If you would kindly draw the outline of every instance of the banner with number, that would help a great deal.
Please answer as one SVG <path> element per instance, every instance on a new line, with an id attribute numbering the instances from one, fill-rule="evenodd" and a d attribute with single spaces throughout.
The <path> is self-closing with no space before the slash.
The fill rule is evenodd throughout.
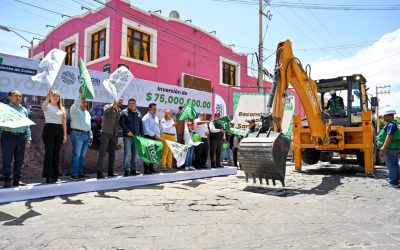
<path id="1" fill-rule="evenodd" d="M 159 162 L 160 164 L 163 147 L 163 145 L 161 141 L 149 139 L 144 137 L 136 136 L 132 139 L 134 140 L 136 150 L 138 154 L 142 161 L 148 164 L 151 163 L 155 164 Z"/>
<path id="2" fill-rule="evenodd" d="M 8 105 L 5 104 L 0 102 L 0 127 L 17 128 L 26 126 L 35 125 L 35 123 L 25 116 Z"/>
<path id="3" fill-rule="evenodd" d="M 197 112 L 204 112 L 211 115 L 212 97 L 212 93 L 182 87 L 174 85 L 134 78 L 126 88 L 122 95 L 126 105 L 129 98 L 135 98 L 138 107 L 147 107 L 149 103 L 153 102 L 157 104 L 158 108 L 163 109 L 168 108 L 177 111 L 179 106 L 185 105 L 189 100 L 193 100 L 193 105 Z M 32 81 L 31 76 L 37 75 L 40 61 L 31 59 L 4 54 L 0 52 L 0 61 L 3 61 L 0 65 L 0 92 L 8 93 L 11 89 L 17 89 L 26 95 L 44 96 L 49 91 L 49 85 Z M 61 92 L 64 99 L 75 99 L 80 87 L 79 80 L 80 76 L 78 68 L 65 65 L 62 65 L 60 70 L 55 80 L 53 88 Z M 105 89 L 102 83 L 105 80 L 110 78 L 110 73 L 88 70 L 94 89 L 95 97 L 94 102 L 112 103 L 114 99 L 110 93 Z"/>

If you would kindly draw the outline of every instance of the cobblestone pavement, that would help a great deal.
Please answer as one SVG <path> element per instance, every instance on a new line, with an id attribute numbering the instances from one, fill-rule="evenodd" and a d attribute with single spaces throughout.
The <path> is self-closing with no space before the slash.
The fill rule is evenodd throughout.
<path id="1" fill-rule="evenodd" d="M 242 171 L 235 176 L 222 177 L 172 183 L 129 189 L 90 193 L 23 202 L 17 202 L 0 205 L 0 249 L 196 249 L 279 249 L 283 248 L 308 249 L 312 248 L 323 249 L 347 248 L 352 249 L 400 249 L 400 190 L 386 186 L 383 174 L 387 171 L 382 167 L 377 169 L 377 178 L 363 177 L 359 168 L 350 166 L 322 165 L 318 167 L 306 167 L 304 173 L 292 172 L 293 166 L 288 166 L 286 188 L 266 186 L 258 184 L 246 183 Z"/>

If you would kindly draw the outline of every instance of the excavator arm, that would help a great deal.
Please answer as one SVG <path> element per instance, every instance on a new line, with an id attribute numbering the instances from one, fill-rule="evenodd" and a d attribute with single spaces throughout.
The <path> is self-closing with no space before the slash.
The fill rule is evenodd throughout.
<path id="1" fill-rule="evenodd" d="M 275 92 L 270 94 L 274 96 L 273 101 L 273 109 L 272 114 L 277 121 L 282 122 L 284 111 L 286 95 L 290 83 L 292 85 L 304 108 L 312 138 L 315 144 L 323 144 L 328 137 L 327 132 L 326 125 L 323 120 L 321 114 L 321 108 L 317 93 L 317 87 L 314 81 L 307 75 L 300 62 L 293 54 L 292 48 L 290 40 L 287 40 L 278 44 L 277 49 L 275 75 L 273 85 L 275 85 Z M 277 125 L 273 128 L 277 133 Z M 267 107 L 267 112 L 269 111 Z"/>

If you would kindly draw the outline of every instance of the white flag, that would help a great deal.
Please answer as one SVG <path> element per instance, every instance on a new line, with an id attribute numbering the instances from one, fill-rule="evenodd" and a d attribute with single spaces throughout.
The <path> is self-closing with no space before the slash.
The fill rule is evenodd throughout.
<path id="1" fill-rule="evenodd" d="M 4 127 L 13 128 L 17 128 L 26 126 L 35 125 L 35 123 L 25 116 L 19 112 L 12 108 L 10 106 L 0 102 L 0 126 Z"/>
<path id="2" fill-rule="evenodd" d="M 188 126 L 187 124 L 187 120 L 185 120 L 184 135 L 184 139 L 185 145 L 193 146 L 197 146 L 202 143 L 204 142 L 193 142 L 193 141 L 189 132 Z"/>
<path id="3" fill-rule="evenodd" d="M 185 163 L 188 150 L 190 146 L 167 140 L 165 140 L 172 152 L 177 162 L 177 166 L 179 167 L 183 165 Z"/>
<path id="4" fill-rule="evenodd" d="M 43 71 L 33 76 L 31 76 L 32 81 L 34 81 L 47 84 L 50 88 L 52 87 L 60 69 L 63 64 L 66 54 L 67 53 L 59 49 L 52 49 L 39 64 L 39 68 Z"/>
<path id="5" fill-rule="evenodd" d="M 110 75 L 109 79 L 103 80 L 103 84 L 105 88 L 112 96 L 116 101 L 120 98 L 125 90 L 129 85 L 132 81 L 134 77 L 130 71 L 125 66 L 121 66 Z"/>

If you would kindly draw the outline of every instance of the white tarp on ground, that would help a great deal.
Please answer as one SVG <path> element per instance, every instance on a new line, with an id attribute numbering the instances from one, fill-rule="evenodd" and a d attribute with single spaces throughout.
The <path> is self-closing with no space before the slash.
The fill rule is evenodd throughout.
<path id="1" fill-rule="evenodd" d="M 121 177 L 102 179 L 89 179 L 85 181 L 76 181 L 64 182 L 53 184 L 30 184 L 24 187 L 14 188 L 0 188 L 0 203 L 29 200 L 55 196 L 66 195 L 107 190 L 127 188 L 148 185 L 172 182 L 221 176 L 235 175 L 237 171 L 237 167 L 224 167 L 226 168 L 189 171 L 181 171 L 174 173 L 135 176 L 129 177 Z"/>
<path id="2" fill-rule="evenodd" d="M 160 109 L 169 108 L 173 110 L 178 110 L 178 107 L 188 101 L 188 99 L 193 99 L 196 111 L 211 114 L 212 102 L 212 94 L 207 92 L 200 91 L 167 84 L 144 80 L 135 78 L 124 92 L 123 96 L 125 105 L 129 98 L 135 98 L 138 106 L 143 107 L 147 107 L 149 103 L 154 102 Z M 46 96 L 49 86 L 46 84 L 37 83 L 31 80 L 31 76 L 37 75 L 40 61 L 0 53 L 0 92 L 8 93 L 11 89 L 18 89 L 25 95 Z M 53 86 L 54 89 L 58 89 L 62 94 L 63 98 L 68 99 L 75 99 L 80 86 L 79 77 L 79 68 L 63 65 L 60 70 Z M 92 79 L 96 97 L 93 101 L 98 102 L 109 103 L 113 101 L 113 98 L 101 83 L 110 77 L 109 73 L 88 70 Z M 135 71 L 131 72 L 135 75 Z"/>

